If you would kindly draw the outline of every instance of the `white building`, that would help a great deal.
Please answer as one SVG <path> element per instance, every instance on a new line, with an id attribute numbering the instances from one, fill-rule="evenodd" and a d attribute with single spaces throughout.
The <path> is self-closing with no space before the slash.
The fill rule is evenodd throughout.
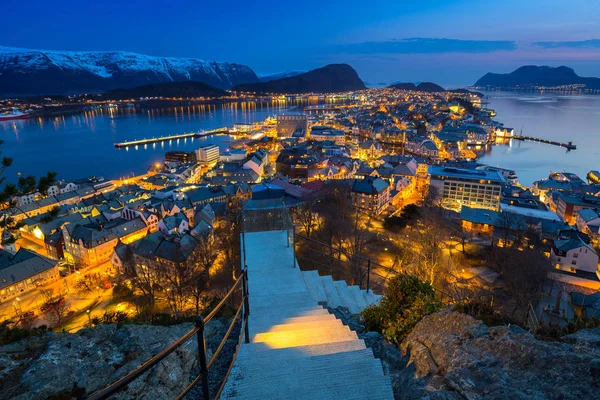
<path id="1" fill-rule="evenodd" d="M 342 131 L 334 129 L 323 127 L 314 127 L 311 129 L 310 138 L 311 140 L 319 142 L 328 141 L 334 142 L 337 146 L 343 146 L 345 143 L 345 133 Z"/>
<path id="2" fill-rule="evenodd" d="M 264 169 L 268 163 L 268 156 L 269 154 L 267 150 L 263 149 L 259 149 L 259 150 L 252 154 L 249 160 L 243 164 L 243 169 L 248 169 L 253 171 L 260 177 L 262 177 L 264 173 Z"/>
<path id="3" fill-rule="evenodd" d="M 561 231 L 558 238 L 554 242 L 551 252 L 551 260 L 554 266 L 559 269 L 574 272 L 578 270 L 595 273 L 597 271 L 599 258 L 598 255 L 587 239 L 576 230 L 570 230 L 566 231 Z"/>
<path id="4" fill-rule="evenodd" d="M 199 163 L 206 164 L 210 164 L 219 160 L 220 153 L 219 152 L 219 147 L 215 145 L 207 145 L 200 148 L 196 150 L 197 160 Z"/>

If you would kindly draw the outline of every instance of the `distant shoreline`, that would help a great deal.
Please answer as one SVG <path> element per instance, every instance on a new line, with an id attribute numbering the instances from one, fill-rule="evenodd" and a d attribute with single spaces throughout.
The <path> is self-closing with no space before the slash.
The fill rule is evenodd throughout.
<path id="1" fill-rule="evenodd" d="M 587 89 L 571 90 L 555 88 L 527 88 L 505 87 L 486 87 L 474 86 L 470 88 L 472 89 L 485 92 L 504 92 L 527 93 L 534 93 L 538 94 L 543 93 L 570 94 L 596 95 L 600 95 L 600 89 Z"/>

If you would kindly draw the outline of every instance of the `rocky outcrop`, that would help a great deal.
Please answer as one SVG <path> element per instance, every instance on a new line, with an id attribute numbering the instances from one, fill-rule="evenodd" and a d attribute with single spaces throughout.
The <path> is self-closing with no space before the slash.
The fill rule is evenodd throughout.
<path id="1" fill-rule="evenodd" d="M 567 337 L 562 342 L 542 341 L 516 326 L 505 326 L 489 327 L 469 316 L 457 312 L 445 311 L 425 317 L 413 330 L 401 344 L 403 359 L 390 368 L 397 398 L 411 398 L 420 397 L 438 399 L 458 398 L 465 399 L 583 399 L 596 397 L 600 386 L 600 359 L 599 354 L 600 330 L 586 330 Z"/>
<path id="2" fill-rule="evenodd" d="M 0 347 L 0 397 L 8 399 L 68 398 L 83 398 L 121 377 L 178 339 L 192 328 L 194 324 L 188 323 L 166 327 L 142 325 L 104 325 L 82 330 L 74 334 L 50 333 Z M 156 399 L 174 398 L 182 391 L 197 371 L 197 341 L 193 338 L 163 360 L 155 367 L 130 384 L 127 389 L 112 398 L 133 398 Z M 219 320 L 212 320 L 205 328 L 209 358 L 220 342 L 227 327 Z"/>
<path id="3" fill-rule="evenodd" d="M 381 361 L 385 374 L 390 376 L 396 399 L 471 399 L 585 399 L 598 398 L 600 387 L 600 329 L 585 329 L 564 337 L 559 341 L 541 341 L 516 325 L 489 327 L 482 322 L 462 313 L 447 310 L 425 317 L 411 332 L 402 343 L 400 348 L 386 341 L 383 335 L 377 332 L 367 332 L 362 324 L 343 308 L 329 310 L 346 325 L 357 331 L 358 335 Z"/>

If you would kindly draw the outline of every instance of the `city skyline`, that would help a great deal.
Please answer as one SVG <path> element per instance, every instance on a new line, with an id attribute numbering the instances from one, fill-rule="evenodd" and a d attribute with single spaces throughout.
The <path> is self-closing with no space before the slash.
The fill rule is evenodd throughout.
<path id="1" fill-rule="evenodd" d="M 35 1 L 25 20 L 19 6 L 10 3 L 4 8 L 5 22 L 0 29 L 4 46 L 50 50 L 120 50 L 158 56 L 202 58 L 208 60 L 237 62 L 248 65 L 259 74 L 311 69 L 332 63 L 347 63 L 353 66 L 365 82 L 372 86 L 400 81 L 434 81 L 447 86 L 472 84 L 486 72 L 509 72 L 522 65 L 567 65 L 583 76 L 597 76 L 600 65 L 600 8 L 594 0 L 573 0 L 565 10 L 563 2 L 556 1 L 519 3 L 511 0 L 500 4 L 481 3 L 469 0 L 412 2 L 371 1 L 367 7 L 356 2 L 329 1 L 325 3 L 309 0 L 300 7 L 269 0 L 248 4 L 232 0 L 226 8 L 215 4 L 185 4 L 179 7 L 163 8 L 157 13 L 158 2 L 134 3 L 104 2 L 102 8 L 71 1 L 61 1 L 58 5 Z"/>

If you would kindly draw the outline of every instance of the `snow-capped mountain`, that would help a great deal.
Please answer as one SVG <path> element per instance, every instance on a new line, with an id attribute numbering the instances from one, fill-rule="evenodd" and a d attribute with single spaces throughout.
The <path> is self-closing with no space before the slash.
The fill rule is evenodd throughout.
<path id="1" fill-rule="evenodd" d="M 184 81 L 188 80 L 202 82 L 221 89 L 227 89 L 240 84 L 258 82 L 259 78 L 250 67 L 234 63 L 205 61 L 200 59 L 188 58 L 157 57 L 122 51 L 60 51 L 23 49 L 0 46 L 0 94 L 58 94 L 92 92 L 99 92 L 119 88 L 130 88 L 142 85 L 173 81 Z"/>
<path id="2" fill-rule="evenodd" d="M 266 82 L 278 79 L 293 77 L 303 73 L 307 71 L 286 71 L 288 72 L 271 73 L 263 74 L 259 74 L 260 81 L 265 82 Z"/>

